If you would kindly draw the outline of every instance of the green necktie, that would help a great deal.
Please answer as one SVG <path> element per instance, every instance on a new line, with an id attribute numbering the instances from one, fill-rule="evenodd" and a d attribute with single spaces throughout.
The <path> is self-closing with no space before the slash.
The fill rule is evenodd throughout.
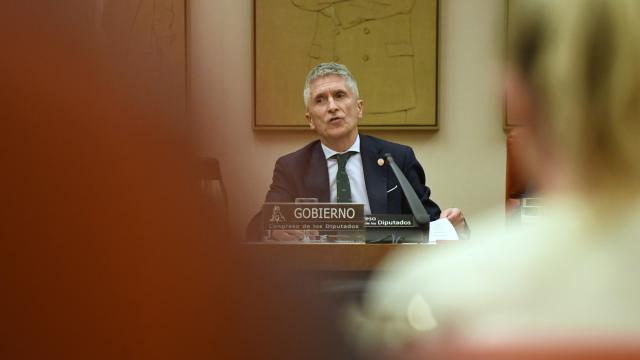
<path id="1" fill-rule="evenodd" d="M 337 200 L 338 203 L 351 203 L 351 192 L 349 179 L 348 175 L 346 171 L 346 164 L 348 160 L 352 155 L 356 153 L 355 151 L 351 151 L 344 153 L 340 154 L 336 154 L 331 157 L 337 159 L 338 166 L 338 170 L 336 176 Z"/>

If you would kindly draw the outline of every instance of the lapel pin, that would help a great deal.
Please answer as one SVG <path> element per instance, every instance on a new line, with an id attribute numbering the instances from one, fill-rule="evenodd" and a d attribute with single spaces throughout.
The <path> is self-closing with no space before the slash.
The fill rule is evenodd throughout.
<path id="1" fill-rule="evenodd" d="M 377 163 L 379 166 L 383 166 L 384 164 L 384 160 L 381 158 L 380 157 L 377 161 Z"/>

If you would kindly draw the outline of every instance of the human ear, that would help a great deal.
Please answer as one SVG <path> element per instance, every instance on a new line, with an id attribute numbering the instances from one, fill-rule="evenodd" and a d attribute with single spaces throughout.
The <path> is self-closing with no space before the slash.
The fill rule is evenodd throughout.
<path id="1" fill-rule="evenodd" d="M 305 113 L 305 119 L 308 123 L 311 129 L 314 130 L 315 130 L 315 127 L 311 118 L 310 114 L 308 113 L 309 112 Z"/>

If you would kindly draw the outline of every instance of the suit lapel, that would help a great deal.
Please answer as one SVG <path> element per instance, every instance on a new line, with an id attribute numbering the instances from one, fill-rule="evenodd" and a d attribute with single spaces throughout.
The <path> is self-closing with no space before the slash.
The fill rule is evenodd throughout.
<path id="1" fill-rule="evenodd" d="M 387 166 L 378 166 L 378 159 L 383 159 L 382 148 L 374 139 L 366 135 L 360 134 L 361 154 L 365 181 L 370 208 L 373 214 L 387 213 L 387 195 L 386 191 L 387 183 Z"/>
<path id="2" fill-rule="evenodd" d="M 319 141 L 317 141 L 311 152 L 309 162 L 307 165 L 307 170 L 305 173 L 306 178 L 303 180 L 306 185 L 308 193 L 305 197 L 318 197 L 319 202 L 330 202 L 330 194 L 328 173 L 327 162 Z"/>

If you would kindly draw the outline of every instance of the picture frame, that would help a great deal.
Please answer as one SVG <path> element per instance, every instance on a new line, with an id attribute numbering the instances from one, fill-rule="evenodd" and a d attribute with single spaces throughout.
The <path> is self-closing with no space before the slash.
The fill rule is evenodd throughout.
<path id="1" fill-rule="evenodd" d="M 388 5 L 360 0 L 335 1 L 317 0 L 254 0 L 254 108 L 253 129 L 262 130 L 310 129 L 304 118 L 305 110 L 303 94 L 304 81 L 310 69 L 321 62 L 337 62 L 348 66 L 358 83 L 360 97 L 364 102 L 364 115 L 358 126 L 363 129 L 437 129 L 438 23 L 438 0 L 396 0 Z"/>
<path id="2" fill-rule="evenodd" d="M 189 0 L 134 0 L 130 1 L 108 0 L 99 0 L 94 3 L 92 32 L 96 42 L 102 45 L 104 56 L 116 59 L 129 71 L 128 78 L 139 87 L 128 89 L 132 94 L 155 104 L 155 109 L 169 118 L 180 119 L 185 117 L 187 109 L 188 71 L 187 60 L 188 45 L 187 32 L 187 17 Z"/>

